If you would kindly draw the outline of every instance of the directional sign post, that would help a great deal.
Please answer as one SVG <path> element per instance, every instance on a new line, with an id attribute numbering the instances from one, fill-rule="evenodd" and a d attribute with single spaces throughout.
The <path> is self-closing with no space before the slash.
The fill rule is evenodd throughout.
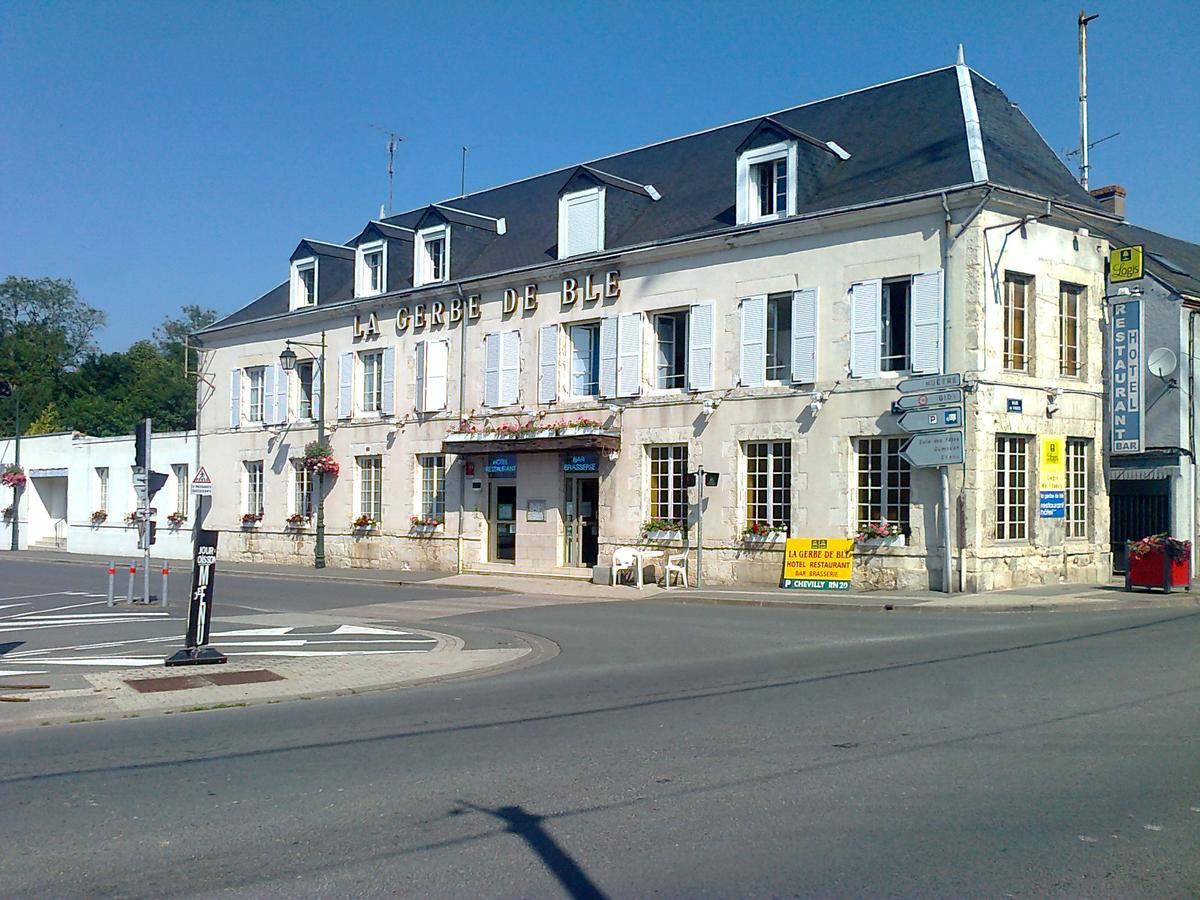
<path id="1" fill-rule="evenodd" d="M 901 394 L 924 393 L 962 387 L 962 373 L 951 373 L 943 375 L 920 376 L 902 380 L 897 385 L 897 389 Z"/>
<path id="2" fill-rule="evenodd" d="M 907 433 L 940 430 L 962 427 L 963 421 L 963 406 L 921 410 L 916 410 L 903 413 L 898 420 L 899 426 Z"/>
<path id="3" fill-rule="evenodd" d="M 893 412 L 901 412 L 932 407 L 951 405 L 962 405 L 964 401 L 963 391 L 959 388 L 925 393 L 917 393 L 905 394 L 892 402 Z"/>
<path id="4" fill-rule="evenodd" d="M 960 430 L 918 434 L 911 438 L 901 449 L 900 456 L 913 467 L 924 468 L 963 464 L 965 458 L 963 434 Z"/>

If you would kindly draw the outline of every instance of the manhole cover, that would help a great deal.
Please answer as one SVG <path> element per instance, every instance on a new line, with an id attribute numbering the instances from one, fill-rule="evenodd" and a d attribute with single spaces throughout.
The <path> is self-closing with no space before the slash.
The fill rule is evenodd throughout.
<path id="1" fill-rule="evenodd" d="M 201 677 L 214 684 L 223 686 L 277 681 L 284 680 L 283 676 L 268 670 L 251 670 L 239 672 L 237 671 L 208 674 Z"/>

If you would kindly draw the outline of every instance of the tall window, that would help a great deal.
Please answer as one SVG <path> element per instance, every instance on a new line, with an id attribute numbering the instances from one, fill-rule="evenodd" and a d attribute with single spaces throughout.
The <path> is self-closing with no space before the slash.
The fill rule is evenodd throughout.
<path id="1" fill-rule="evenodd" d="M 791 486 L 790 481 L 791 445 L 789 441 L 751 442 L 745 445 L 747 469 L 746 494 L 746 515 L 747 525 L 759 523 L 772 526 L 779 526 L 786 530 L 790 527 L 791 510 L 790 506 Z"/>
<path id="2" fill-rule="evenodd" d="M 189 502 L 189 476 L 187 464 L 172 464 L 172 470 L 176 481 L 175 512 L 184 518 L 188 518 Z"/>
<path id="3" fill-rule="evenodd" d="M 765 377 L 767 381 L 791 381 L 792 323 L 792 293 L 769 295 L 767 305 L 766 346 L 766 362 Z"/>
<path id="4" fill-rule="evenodd" d="M 312 471 L 305 466 L 302 460 L 293 460 L 293 467 L 294 475 L 293 512 L 311 519 L 315 506 L 314 479 Z"/>
<path id="5" fill-rule="evenodd" d="M 650 446 L 650 495 L 649 514 L 651 519 L 656 519 L 686 522 L 688 505 L 685 478 L 687 472 L 688 456 L 686 445 Z"/>
<path id="6" fill-rule="evenodd" d="M 418 460 L 420 469 L 421 499 L 420 514 L 423 519 L 444 522 L 445 516 L 445 457 L 441 454 L 420 456 Z"/>
<path id="7" fill-rule="evenodd" d="M 1006 272 L 1004 288 L 1003 319 L 1004 354 L 1003 367 L 1008 371 L 1026 371 L 1028 367 L 1027 338 L 1029 299 L 1033 280 L 1027 276 Z"/>
<path id="8" fill-rule="evenodd" d="M 417 286 L 445 281 L 448 277 L 448 242 L 449 232 L 447 226 L 438 226 L 418 232 L 416 247 L 416 266 Z"/>
<path id="9" fill-rule="evenodd" d="M 656 340 L 656 387 L 665 389 L 686 387 L 688 346 L 688 310 L 659 314 L 654 317 Z"/>
<path id="10" fill-rule="evenodd" d="M 1084 288 L 1078 285 L 1064 283 L 1060 285 L 1059 310 L 1059 367 L 1060 375 L 1078 377 L 1081 373 L 1081 320 L 1083 316 Z"/>
<path id="11" fill-rule="evenodd" d="M 858 527 L 883 521 L 899 525 L 906 534 L 910 530 L 911 468 L 900 454 L 904 438 L 860 438 L 857 442 L 858 485 L 857 496 Z"/>
<path id="12" fill-rule="evenodd" d="M 1028 535 L 1028 479 L 1027 438 L 1014 436 L 996 436 L 996 539 L 1001 540 L 1025 540 Z"/>
<path id="13" fill-rule="evenodd" d="M 1088 522 L 1088 460 L 1089 440 L 1072 438 L 1066 441 L 1066 461 L 1065 536 L 1069 538 L 1086 538 Z"/>
<path id="14" fill-rule="evenodd" d="M 296 270 L 298 290 L 297 304 L 302 305 L 313 305 L 316 301 L 316 266 L 315 261 L 298 265 Z"/>
<path id="15" fill-rule="evenodd" d="M 264 463 L 260 460 L 244 462 L 244 466 L 246 487 L 244 512 L 261 516 L 264 511 Z"/>
<path id="16" fill-rule="evenodd" d="M 297 363 L 295 370 L 297 377 L 299 393 L 298 400 L 298 416 L 302 419 L 310 419 L 315 418 L 314 399 L 315 362 L 309 361 Z"/>
<path id="17" fill-rule="evenodd" d="M 787 156 L 749 166 L 754 190 L 753 200 L 756 205 L 751 218 L 759 219 L 786 215 L 788 187 L 787 180 Z"/>
<path id="18" fill-rule="evenodd" d="M 911 367 L 909 342 L 911 303 L 911 277 L 897 280 L 883 282 L 881 300 L 881 342 L 880 371 L 908 371 Z"/>
<path id="19" fill-rule="evenodd" d="M 600 323 L 571 326 L 572 366 L 571 394 L 575 396 L 597 396 L 599 392 L 600 348 Z"/>
<path id="20" fill-rule="evenodd" d="M 265 368 L 260 366 L 246 369 L 249 382 L 249 397 L 248 420 L 252 422 L 262 422 L 264 418 L 264 388 Z"/>
<path id="21" fill-rule="evenodd" d="M 382 351 L 363 352 L 360 356 L 362 367 L 362 397 L 361 408 L 363 412 L 378 412 L 382 406 L 382 375 L 383 355 Z"/>
<path id="22" fill-rule="evenodd" d="M 109 471 L 108 467 L 97 467 L 96 470 L 98 493 L 98 502 L 97 511 L 108 512 L 109 502 Z"/>
<path id="23" fill-rule="evenodd" d="M 368 517 L 377 524 L 382 518 L 382 457 L 378 455 L 356 457 L 359 471 L 359 513 Z"/>

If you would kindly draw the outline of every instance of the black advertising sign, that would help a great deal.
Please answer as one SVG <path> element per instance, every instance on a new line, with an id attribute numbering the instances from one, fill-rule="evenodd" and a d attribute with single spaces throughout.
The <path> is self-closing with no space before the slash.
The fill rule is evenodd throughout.
<path id="1" fill-rule="evenodd" d="M 209 639 L 217 554 L 218 532 L 214 530 L 198 530 L 195 548 L 186 640 L 186 647 L 191 648 L 207 645 Z"/>

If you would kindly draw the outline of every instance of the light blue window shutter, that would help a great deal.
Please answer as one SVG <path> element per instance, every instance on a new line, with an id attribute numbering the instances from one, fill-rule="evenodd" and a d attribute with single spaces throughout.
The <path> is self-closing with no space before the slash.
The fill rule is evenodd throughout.
<path id="1" fill-rule="evenodd" d="M 313 362 L 313 375 L 311 397 L 312 395 L 311 414 L 313 419 L 321 418 L 323 417 L 321 384 L 322 380 L 322 370 L 320 360 L 318 359 Z"/>
<path id="2" fill-rule="evenodd" d="M 340 354 L 339 361 L 339 386 L 338 417 L 346 419 L 351 417 L 353 412 L 353 391 L 354 355 L 351 351 Z"/>
<path id="3" fill-rule="evenodd" d="M 942 370 L 943 304 L 943 271 L 939 270 L 915 275 L 912 281 L 909 347 L 910 347 L 911 371 L 915 374 L 940 374 Z"/>
<path id="4" fill-rule="evenodd" d="M 275 411 L 277 424 L 283 424 L 287 422 L 289 417 L 289 375 L 277 362 L 275 366 L 275 384 L 276 390 Z"/>
<path id="5" fill-rule="evenodd" d="M 427 342 L 421 341 L 416 344 L 415 379 L 415 409 L 421 413 L 427 410 L 426 393 Z"/>
<path id="6" fill-rule="evenodd" d="M 745 298 L 741 302 L 741 340 L 740 385 L 747 387 L 758 387 L 765 383 L 767 296 L 762 295 Z"/>
<path id="7" fill-rule="evenodd" d="M 792 382 L 814 384 L 817 380 L 818 341 L 818 292 L 816 288 L 806 288 L 794 292 L 792 307 Z"/>
<path id="8" fill-rule="evenodd" d="M 393 415 L 395 411 L 395 347 L 386 347 L 383 352 L 381 387 L 381 414 L 386 415 Z"/>
<path id="9" fill-rule="evenodd" d="M 591 329 L 582 327 L 576 327 L 571 330 L 572 350 L 571 393 L 576 396 L 583 396 L 587 394 L 589 377 L 591 365 Z"/>
<path id="10" fill-rule="evenodd" d="M 272 365 L 266 365 L 263 370 L 263 424 L 268 425 L 278 424 L 276 409 L 276 368 Z"/>
<path id="11" fill-rule="evenodd" d="M 601 249 L 600 231 L 601 227 L 600 215 L 601 199 L 598 190 L 579 196 L 568 196 L 565 201 L 567 218 L 567 241 L 566 256 L 596 251 Z"/>
<path id="12" fill-rule="evenodd" d="M 643 317 L 641 312 L 624 313 L 619 316 L 617 394 L 622 397 L 632 397 L 640 394 L 642 369 L 642 327 Z"/>
<path id="13" fill-rule="evenodd" d="M 871 378 L 878 377 L 880 369 L 881 280 L 874 280 L 852 284 L 850 292 L 851 322 L 851 345 L 850 352 L 851 376 L 857 378 Z"/>
<path id="14" fill-rule="evenodd" d="M 502 342 L 500 384 L 501 405 L 513 405 L 519 402 L 520 335 L 518 330 L 510 330 L 502 333 Z"/>
<path id="15" fill-rule="evenodd" d="M 500 376 L 501 354 L 501 339 L 499 333 L 490 333 L 485 336 L 485 392 L 484 405 L 491 407 L 496 407 L 500 405 Z"/>
<path id="16" fill-rule="evenodd" d="M 555 324 L 542 325 L 539 332 L 538 403 L 551 403 L 557 399 L 557 386 L 558 374 L 557 370 L 559 325 Z"/>
<path id="17" fill-rule="evenodd" d="M 617 396 L 618 341 L 618 320 L 616 316 L 608 316 L 601 319 L 600 334 L 600 395 L 604 397 L 612 397 Z"/>
<path id="18" fill-rule="evenodd" d="M 700 391 L 711 390 L 713 386 L 713 338 L 715 311 L 713 304 L 699 304 L 691 307 L 689 318 L 688 386 L 691 390 Z"/>
<path id="19" fill-rule="evenodd" d="M 749 193 L 750 187 L 749 166 L 744 158 L 739 158 L 736 167 L 736 191 L 735 208 L 736 224 L 743 224 L 749 222 Z"/>
<path id="20" fill-rule="evenodd" d="M 236 428 L 240 427 L 241 421 L 241 393 L 242 371 L 239 367 L 231 370 L 230 387 L 230 428 Z"/>

